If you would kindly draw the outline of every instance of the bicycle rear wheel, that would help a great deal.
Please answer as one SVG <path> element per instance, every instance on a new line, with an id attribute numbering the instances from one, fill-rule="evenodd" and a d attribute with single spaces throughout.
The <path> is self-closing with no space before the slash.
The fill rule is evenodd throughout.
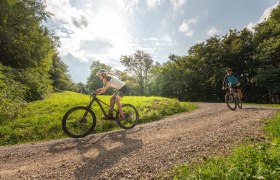
<path id="1" fill-rule="evenodd" d="M 93 111 L 90 109 L 86 107 L 82 106 L 78 106 L 71 109 L 65 114 L 62 120 L 62 128 L 66 135 L 67 135 L 74 138 L 79 138 L 84 137 L 91 133 L 95 127 L 96 123 L 96 117 Z"/>
<path id="2" fill-rule="evenodd" d="M 225 100 L 227 105 L 229 109 L 234 110 L 232 111 L 236 110 L 237 106 L 237 104 L 236 100 L 234 96 L 235 95 L 231 93 L 227 93 L 225 96 Z"/>
<path id="3" fill-rule="evenodd" d="M 129 104 L 123 104 L 122 107 L 125 117 L 125 119 L 117 120 L 117 124 L 121 127 L 125 129 L 129 129 L 134 127 L 138 122 L 139 118 L 139 114 L 137 110 L 133 105 Z"/>
<path id="4" fill-rule="evenodd" d="M 240 108 L 241 109 L 243 104 L 240 98 L 239 97 L 237 105 L 239 109 Z"/>

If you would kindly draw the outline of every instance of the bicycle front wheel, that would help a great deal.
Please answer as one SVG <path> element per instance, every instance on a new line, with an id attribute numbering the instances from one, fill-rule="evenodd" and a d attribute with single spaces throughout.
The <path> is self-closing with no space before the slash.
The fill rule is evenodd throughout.
<path id="1" fill-rule="evenodd" d="M 236 100 L 234 96 L 235 95 L 231 93 L 227 93 L 225 96 L 225 100 L 227 105 L 229 109 L 234 110 L 232 111 L 236 110 L 237 106 L 237 104 Z"/>
<path id="2" fill-rule="evenodd" d="M 66 135 L 67 135 L 74 138 L 79 138 L 84 137 L 91 133 L 95 127 L 96 123 L 96 117 L 93 111 L 90 109 L 86 107 L 82 106 L 78 106 L 71 109 L 65 114 L 62 120 L 62 128 Z"/>
<path id="3" fill-rule="evenodd" d="M 129 104 L 123 104 L 122 107 L 125 117 L 125 119 L 121 119 L 117 120 L 117 124 L 121 127 L 125 129 L 129 129 L 134 127 L 138 122 L 139 118 L 139 114 L 137 110 L 133 105 Z"/>

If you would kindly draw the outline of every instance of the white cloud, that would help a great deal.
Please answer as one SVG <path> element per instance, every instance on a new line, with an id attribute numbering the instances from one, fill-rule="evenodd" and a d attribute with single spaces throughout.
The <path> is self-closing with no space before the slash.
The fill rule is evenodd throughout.
<path id="1" fill-rule="evenodd" d="M 264 21 L 268 18 L 272 10 L 272 9 L 276 8 L 279 4 L 279 2 L 277 2 L 277 3 L 270 7 L 265 10 L 262 15 L 258 20 L 257 22 L 251 22 L 247 25 L 246 26 L 249 30 L 253 31 L 253 27 L 254 27 L 258 24 Z"/>
<path id="2" fill-rule="evenodd" d="M 172 46 L 176 44 L 177 44 L 177 43 L 171 35 L 166 33 L 167 34 L 165 34 L 161 37 L 157 38 L 153 37 L 155 38 L 148 38 L 147 41 L 149 41 L 155 46 L 162 46 L 160 47 L 167 46 Z"/>
<path id="3" fill-rule="evenodd" d="M 176 44 L 177 44 L 176 40 L 173 38 L 171 34 L 166 33 L 161 36 L 157 37 L 140 38 L 136 40 L 140 43 L 137 44 L 145 44 L 151 47 L 153 47 L 158 46 L 156 47 L 162 46 L 160 47 L 172 46 Z M 149 49 L 152 50 L 153 50 L 153 48 Z"/>
<path id="4" fill-rule="evenodd" d="M 162 1 L 163 0 L 146 0 L 147 4 L 149 8 L 154 8 L 160 5 Z"/>
<path id="5" fill-rule="evenodd" d="M 213 36 L 217 34 L 218 33 L 218 29 L 214 27 L 210 28 L 207 32 L 208 37 L 209 36 Z"/>
<path id="6" fill-rule="evenodd" d="M 186 0 L 170 0 L 174 10 L 176 11 L 177 10 L 181 9 L 186 2 Z"/>
<path id="7" fill-rule="evenodd" d="M 132 0 L 134 1 L 126 0 L 120 1 L 106 0 L 100 2 L 96 1 L 87 0 L 75 7 L 70 4 L 69 0 L 62 0 L 58 1 L 50 0 L 46 0 L 47 6 L 47 10 L 55 16 L 51 17 L 55 24 L 55 30 L 60 38 L 61 46 L 59 49 L 61 56 L 65 56 L 70 53 L 79 60 L 87 62 L 91 59 L 100 59 L 109 62 L 113 59 L 117 60 L 124 54 L 130 54 L 134 52 L 134 47 L 137 46 L 129 30 L 129 15 L 133 14 L 140 0 Z"/>
<path id="8" fill-rule="evenodd" d="M 121 9 L 126 13 L 132 14 L 137 10 L 138 10 L 139 1 L 141 0 L 117 0 L 119 1 L 113 0 L 108 0 L 109 2 L 115 4 L 113 3 L 117 3 L 120 8 Z"/>
<path id="9" fill-rule="evenodd" d="M 162 40 L 165 45 L 171 46 L 175 44 L 176 44 L 176 42 L 172 37 L 172 36 L 168 34 L 164 34 L 166 35 L 163 35 Z"/>
<path id="10" fill-rule="evenodd" d="M 193 30 L 191 28 L 192 25 L 197 23 L 198 18 L 191 18 L 193 19 L 186 20 L 185 19 L 179 27 L 179 31 L 182 32 L 187 36 L 193 36 Z"/>

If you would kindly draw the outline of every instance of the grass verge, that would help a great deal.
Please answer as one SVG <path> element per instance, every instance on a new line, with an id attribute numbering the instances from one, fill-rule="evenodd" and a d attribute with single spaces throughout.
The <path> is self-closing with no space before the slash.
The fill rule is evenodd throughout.
<path id="1" fill-rule="evenodd" d="M 21 109 L 19 117 L 15 119 L 0 119 L 0 145 L 6 145 L 22 143 L 55 139 L 65 137 L 61 127 L 61 121 L 64 114 L 71 108 L 75 106 L 86 106 L 90 100 L 90 96 L 71 92 L 63 92 L 59 93 L 53 93 L 48 99 L 33 102 L 28 104 L 25 108 Z M 138 109 L 140 117 L 140 123 L 144 123 L 152 121 L 158 120 L 165 116 L 177 113 L 191 110 L 197 108 L 197 106 L 193 104 L 185 102 L 180 102 L 176 99 L 172 99 L 159 97 L 127 96 L 122 99 L 122 103 L 129 103 L 134 105 Z M 93 110 L 96 114 L 97 118 L 97 125 L 95 129 L 96 133 L 110 131 L 118 128 L 117 124 L 109 121 L 104 121 L 100 122 L 102 115 L 97 104 L 93 104 Z M 110 96 L 99 96 L 100 99 L 105 102 L 109 102 Z M 108 111 L 107 107 L 106 111 Z"/>
<path id="2" fill-rule="evenodd" d="M 264 129 L 267 136 L 268 141 L 264 142 L 254 143 L 242 145 L 234 149 L 232 153 L 227 157 L 221 156 L 217 156 L 204 161 L 192 164 L 177 165 L 170 171 L 163 176 L 157 178 L 161 179 L 170 178 L 177 179 L 245 179 L 280 179 L 280 111 L 272 118 L 267 120 L 266 124 Z M 271 107 L 280 107 L 280 106 L 274 105 Z"/>

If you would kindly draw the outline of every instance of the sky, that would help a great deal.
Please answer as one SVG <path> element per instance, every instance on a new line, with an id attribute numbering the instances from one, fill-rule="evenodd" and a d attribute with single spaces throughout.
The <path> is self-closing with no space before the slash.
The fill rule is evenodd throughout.
<path id="1" fill-rule="evenodd" d="M 46 26 L 51 30 L 55 32 L 60 39 L 61 46 L 57 49 L 62 60 L 67 66 L 72 79 L 75 83 L 81 82 L 85 83 L 90 74 L 90 66 L 93 61 L 99 61 L 121 71 L 125 69 L 120 62 L 121 55 L 131 55 L 137 50 L 142 50 L 150 54 L 154 62 L 158 62 L 162 63 L 168 61 L 168 56 L 171 54 L 182 56 L 187 54 L 189 48 L 196 44 L 204 41 L 212 36 L 223 36 L 231 29 L 235 29 L 240 30 L 246 27 L 251 30 L 256 24 L 261 22 L 268 17 L 272 9 L 277 6 L 280 0 L 45 0 L 47 7 L 47 11 L 51 12 L 52 16 L 47 20 Z"/>

